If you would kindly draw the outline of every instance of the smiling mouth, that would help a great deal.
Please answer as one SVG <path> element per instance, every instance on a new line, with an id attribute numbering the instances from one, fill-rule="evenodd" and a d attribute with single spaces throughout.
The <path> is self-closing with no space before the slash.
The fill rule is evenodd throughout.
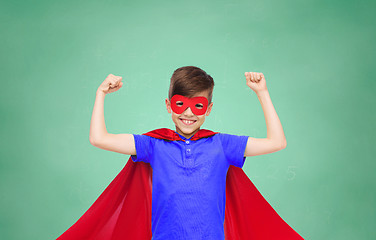
<path id="1" fill-rule="evenodd" d="M 190 120 L 178 119 L 186 125 L 190 125 L 194 124 L 197 120 Z"/>

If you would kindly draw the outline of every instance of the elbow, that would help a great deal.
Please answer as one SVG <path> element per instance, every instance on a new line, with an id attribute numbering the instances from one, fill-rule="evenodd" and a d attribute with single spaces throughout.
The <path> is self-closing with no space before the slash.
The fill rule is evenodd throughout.
<path id="1" fill-rule="evenodd" d="M 284 139 L 281 144 L 281 149 L 282 149 L 286 148 L 287 144 L 286 139 Z"/>
<path id="2" fill-rule="evenodd" d="M 96 146 L 96 142 L 93 138 L 89 137 L 90 144 L 94 146 Z"/>
<path id="3" fill-rule="evenodd" d="M 92 145 L 96 147 L 101 147 L 99 146 L 103 145 L 104 139 L 102 134 L 102 136 L 100 135 L 101 136 L 95 135 L 89 135 L 89 140 Z"/>

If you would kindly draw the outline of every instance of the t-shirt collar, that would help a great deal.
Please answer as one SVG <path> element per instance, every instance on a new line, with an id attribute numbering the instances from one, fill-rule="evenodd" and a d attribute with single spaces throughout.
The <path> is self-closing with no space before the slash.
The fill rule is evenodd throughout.
<path id="1" fill-rule="evenodd" d="M 197 132 L 188 139 L 183 136 L 177 132 L 176 131 L 176 130 L 173 131 L 179 135 L 181 139 L 185 141 L 185 140 L 189 140 L 194 136 L 198 133 Z"/>

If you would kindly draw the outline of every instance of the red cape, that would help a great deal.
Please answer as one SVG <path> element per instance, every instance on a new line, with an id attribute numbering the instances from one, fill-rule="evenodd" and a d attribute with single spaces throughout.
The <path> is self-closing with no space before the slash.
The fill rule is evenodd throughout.
<path id="1" fill-rule="evenodd" d="M 56 240 L 124 240 L 128 239 L 143 240 L 151 240 L 152 235 L 151 228 L 152 178 L 152 169 L 149 163 L 139 162 L 134 163 L 130 157 L 125 166 L 87 211 L 67 230 Z M 226 199 L 224 228 L 226 240 L 299 240 L 304 239 L 284 221 L 264 198 L 250 180 L 241 168 L 230 165 L 227 173 L 226 186 Z M 182 140 L 175 131 L 165 128 L 161 128 L 143 134 L 156 138 L 168 140 Z M 195 140 L 219 133 L 204 129 L 200 129 L 190 140 Z"/>

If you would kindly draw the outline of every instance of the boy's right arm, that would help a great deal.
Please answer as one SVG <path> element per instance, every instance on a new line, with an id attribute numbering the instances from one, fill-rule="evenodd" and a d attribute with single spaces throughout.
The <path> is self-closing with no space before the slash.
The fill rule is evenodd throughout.
<path id="1" fill-rule="evenodd" d="M 121 88 L 123 84 L 121 81 L 122 77 L 117 76 L 110 74 L 108 76 L 100 86 L 97 91 L 96 97 L 91 120 L 89 140 L 92 145 L 105 150 L 117 152 L 122 153 L 128 155 L 136 155 L 135 144 L 133 134 L 111 134 L 107 132 L 105 124 L 104 115 L 104 103 L 105 95 L 116 91 Z"/>
<path id="2" fill-rule="evenodd" d="M 104 135 L 101 138 L 96 141 L 91 141 L 91 144 L 96 147 L 106 150 L 121 153 L 128 155 L 136 155 L 136 152 L 134 139 L 133 134 L 112 134 L 108 133 Z"/>

